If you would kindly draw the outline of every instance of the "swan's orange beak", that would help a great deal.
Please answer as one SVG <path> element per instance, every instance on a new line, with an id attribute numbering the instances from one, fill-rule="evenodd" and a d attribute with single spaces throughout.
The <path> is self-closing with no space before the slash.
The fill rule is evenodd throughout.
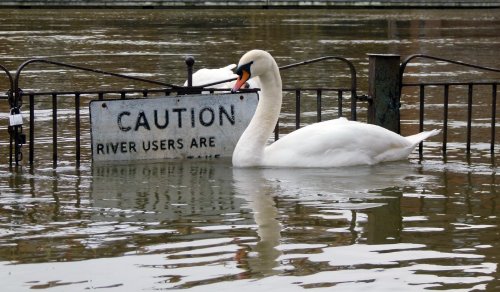
<path id="1" fill-rule="evenodd" d="M 243 87 L 250 77 L 250 73 L 245 70 L 242 70 L 242 74 L 240 75 L 236 81 L 236 82 L 231 91 L 233 93 L 237 92 L 241 87 Z"/>

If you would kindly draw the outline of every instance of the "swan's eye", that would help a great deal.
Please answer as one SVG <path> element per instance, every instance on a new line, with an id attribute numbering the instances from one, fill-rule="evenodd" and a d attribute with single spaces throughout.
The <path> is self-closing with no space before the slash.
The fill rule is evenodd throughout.
<path id="1" fill-rule="evenodd" d="M 250 68 L 253 63 L 253 61 L 252 61 L 248 63 L 240 66 L 236 69 L 236 74 L 241 77 L 242 77 L 244 72 L 246 72 L 249 76 L 250 74 Z"/>

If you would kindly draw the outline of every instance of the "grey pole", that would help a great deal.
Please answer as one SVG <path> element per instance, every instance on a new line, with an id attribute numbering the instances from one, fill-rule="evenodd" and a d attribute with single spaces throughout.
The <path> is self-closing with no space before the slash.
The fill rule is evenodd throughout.
<path id="1" fill-rule="evenodd" d="M 399 73 L 400 59 L 400 55 L 384 54 L 369 54 L 369 83 L 368 94 L 372 99 L 368 111 L 368 123 L 379 125 L 396 133 L 400 133 L 400 77 Z"/>

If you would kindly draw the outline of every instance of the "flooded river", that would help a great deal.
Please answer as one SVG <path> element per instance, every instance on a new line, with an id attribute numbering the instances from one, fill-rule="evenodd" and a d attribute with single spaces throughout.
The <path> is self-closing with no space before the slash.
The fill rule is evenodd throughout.
<path id="1" fill-rule="evenodd" d="M 7 102 L 0 104 L 0 276 L 2 291 L 42 289 L 52 291 L 85 291 L 94 289 L 124 291 L 188 289 L 192 291 L 295 291 L 299 290 L 350 291 L 421 291 L 427 289 L 462 291 L 496 291 L 500 289 L 500 185 L 498 161 L 500 145 L 496 142 L 494 156 L 489 150 L 489 119 L 481 114 L 491 112 L 491 89 L 478 87 L 474 107 L 472 152 L 467 157 L 464 144 L 467 89 L 453 89 L 450 111 L 448 156 L 443 159 L 439 135 L 425 143 L 423 160 L 415 151 L 408 161 L 337 169 L 235 169 L 227 159 L 122 163 L 91 163 L 88 99 L 82 100 L 82 164 L 77 169 L 72 155 L 74 146 L 72 101 L 59 101 L 60 166 L 52 168 L 51 154 L 52 138 L 50 98 L 37 100 L 37 151 L 34 168 L 27 166 L 26 157 L 18 169 L 8 169 Z M 500 10 L 192 10 L 0 10 L 0 63 L 13 71 L 27 58 L 43 58 L 182 85 L 186 75 L 184 56 L 195 56 L 195 69 L 206 67 L 214 68 L 237 62 L 240 56 L 249 49 L 260 48 L 271 51 L 280 65 L 328 55 L 340 55 L 351 60 L 358 70 L 359 92 L 367 93 L 368 53 L 412 54 L 421 53 L 499 68 L 500 32 Z M 77 90 L 143 88 L 142 84 L 45 65 L 32 65 L 23 74 L 20 84 L 24 91 Z M 404 78 L 409 81 L 447 80 L 451 81 L 498 80 L 500 75 L 441 63 L 420 61 L 410 66 Z M 284 87 L 345 86 L 350 77 L 337 64 L 326 62 L 282 73 Z M 418 129 L 418 93 L 409 88 L 404 93 L 401 110 L 403 135 L 414 134 Z M 442 128 L 441 91 L 431 88 L 425 128 Z M 293 127 L 294 98 L 286 95 L 281 121 L 285 128 Z M 304 124 L 313 112 L 304 101 Z M 326 110 L 324 119 L 336 117 L 336 110 Z M 9 88 L 3 77 L 0 84 L 4 91 Z M 367 104 L 360 103 L 361 120 Z"/>

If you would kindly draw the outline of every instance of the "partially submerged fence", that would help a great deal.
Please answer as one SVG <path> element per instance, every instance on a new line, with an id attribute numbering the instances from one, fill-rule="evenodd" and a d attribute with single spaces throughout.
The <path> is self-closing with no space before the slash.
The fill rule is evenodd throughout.
<path id="1" fill-rule="evenodd" d="M 449 134 L 449 126 L 450 92 L 454 89 L 461 89 L 466 92 L 465 99 L 465 103 L 467 108 L 465 122 L 466 120 L 466 154 L 470 156 L 472 139 L 473 128 L 472 124 L 473 120 L 473 106 L 479 104 L 474 102 L 474 96 L 475 92 L 478 87 L 485 87 L 490 89 L 483 93 L 482 101 L 490 101 L 484 108 L 486 113 L 483 112 L 483 119 L 487 119 L 490 125 L 489 138 L 488 136 L 490 154 L 494 156 L 496 139 L 498 132 L 496 118 L 497 120 L 497 92 L 500 81 L 487 80 L 479 80 L 469 77 L 470 81 L 440 81 L 418 82 L 404 82 L 404 77 L 408 64 L 417 59 L 421 59 L 434 61 L 457 65 L 462 68 L 472 68 L 483 71 L 500 73 L 500 69 L 477 65 L 464 62 L 420 54 L 409 55 L 401 64 L 399 72 L 400 86 L 401 91 L 405 88 L 418 88 L 419 117 L 418 121 L 419 125 L 419 132 L 424 130 L 426 104 L 428 104 L 429 95 L 425 92 L 430 88 L 442 88 L 442 99 L 434 102 L 442 106 L 442 152 L 445 157 L 447 153 Z M 419 154 L 421 158 L 423 151 L 422 143 L 419 144 Z"/>
<path id="2" fill-rule="evenodd" d="M 50 99 L 50 107 L 52 164 L 54 168 L 60 165 L 61 155 L 75 162 L 78 168 L 82 159 L 82 139 L 87 133 L 82 133 L 81 110 L 84 101 L 96 100 L 140 98 L 155 96 L 174 96 L 207 91 L 214 93 L 222 90 L 212 87 L 218 83 L 230 81 L 226 80 L 200 86 L 192 86 L 192 78 L 194 59 L 186 58 L 188 87 L 187 87 L 109 72 L 47 60 L 39 59 L 28 60 L 19 66 L 14 77 L 10 73 L 5 67 L 0 66 L 9 81 L 10 88 L 2 99 L 8 100 L 12 113 L 16 113 L 22 109 L 27 112 L 28 136 L 23 132 L 23 124 L 12 124 L 8 127 L 10 140 L 9 145 L 10 165 L 18 165 L 23 158 L 21 148 L 24 143 L 28 146 L 28 164 L 33 165 L 37 156 L 37 127 L 35 121 L 36 102 L 41 98 Z M 357 73 L 353 64 L 345 58 L 336 56 L 329 56 L 283 66 L 279 70 L 286 70 L 319 62 L 332 61 L 343 63 L 349 71 L 350 76 L 348 85 L 344 87 L 284 88 L 284 92 L 294 96 L 295 108 L 294 128 L 300 128 L 303 123 L 301 101 L 305 98 L 314 98 L 316 105 L 316 121 L 323 121 L 324 104 L 325 98 L 335 98 L 338 109 L 336 111 L 338 117 L 348 115 L 351 120 L 357 120 L 358 101 L 362 101 L 368 112 L 368 122 L 380 125 L 396 132 L 400 132 L 400 111 L 401 101 L 405 102 L 408 96 L 403 92 L 405 88 L 419 88 L 419 131 L 424 130 L 424 114 L 427 100 L 426 89 L 430 87 L 443 87 L 443 139 L 442 143 L 443 155 L 447 154 L 450 87 L 466 86 L 468 90 L 467 104 L 468 108 L 467 120 L 466 151 L 469 155 L 471 149 L 473 121 L 472 113 L 474 89 L 478 86 L 491 86 L 490 149 L 491 156 L 495 155 L 497 129 L 496 100 L 499 81 L 443 82 L 402 82 L 407 66 L 415 58 L 424 58 L 492 72 L 500 72 L 500 70 L 461 62 L 423 55 L 412 55 L 401 63 L 399 55 L 369 55 L 369 86 L 367 94 L 358 94 Z M 159 87 L 150 89 L 89 90 L 81 91 L 76 90 L 39 92 L 22 90 L 19 81 L 24 69 L 34 63 L 57 66 L 141 82 Z M 59 113 L 58 102 L 63 99 L 68 100 L 74 105 L 70 113 L 74 126 L 74 140 L 70 139 L 71 147 L 60 148 L 61 137 L 58 132 L 58 121 Z M 279 123 L 275 129 L 275 139 L 279 139 L 281 126 Z M 420 157 L 422 157 L 422 143 L 419 148 Z"/>
<path id="3" fill-rule="evenodd" d="M 54 168 L 59 165 L 61 153 L 60 145 L 61 137 L 58 130 L 59 126 L 58 121 L 59 115 L 58 102 L 62 100 L 69 100 L 74 105 L 72 110 L 74 128 L 73 133 L 74 137 L 72 149 L 64 146 L 65 155 L 67 160 L 69 154 L 78 168 L 82 159 L 82 141 L 81 109 L 83 101 L 111 99 L 129 99 L 144 98 L 154 96 L 174 96 L 199 93 L 207 91 L 213 93 L 227 90 L 211 87 L 231 80 L 224 80 L 199 86 L 192 86 L 192 78 L 194 59 L 186 58 L 188 87 L 135 77 L 64 63 L 41 59 L 32 59 L 20 64 L 13 78 L 7 70 L 4 71 L 9 75 L 11 89 L 9 93 L 9 101 L 10 107 L 14 112 L 28 111 L 27 123 L 28 127 L 28 136 L 24 132 L 23 124 L 10 124 L 9 129 L 11 139 L 9 151 L 10 155 L 9 165 L 18 165 L 23 158 L 22 145 L 27 143 L 28 149 L 27 163 L 32 166 L 37 156 L 37 126 L 35 120 L 35 114 L 37 101 L 48 98 L 50 101 L 52 137 L 51 136 L 52 164 Z M 48 91 L 22 91 L 20 84 L 20 78 L 25 68 L 33 64 L 41 64 L 68 68 L 103 75 L 111 76 L 159 86 L 161 88 L 145 89 L 94 90 Z M 350 73 L 350 86 L 336 88 L 332 87 L 314 88 L 284 88 L 284 92 L 291 92 L 295 94 L 296 108 L 295 127 L 299 128 L 301 124 L 301 101 L 304 92 L 315 92 L 317 120 L 321 121 L 324 108 L 323 103 L 325 96 L 335 95 L 338 103 L 338 116 L 344 116 L 345 99 L 349 99 L 350 106 L 347 111 L 352 120 L 356 120 L 356 105 L 357 97 L 356 71 L 352 63 L 345 58 L 334 56 L 328 56 L 280 67 L 281 71 L 319 62 L 333 60 L 345 63 Z M 277 124 L 275 130 L 275 139 L 279 138 L 281 125 Z"/>
<path id="4" fill-rule="evenodd" d="M 26 139 L 26 135 L 23 131 L 23 124 L 14 124 L 10 123 L 9 130 L 11 139 L 10 144 L 10 156 L 9 163 L 18 165 L 23 158 L 21 150 L 22 145 L 28 142 L 29 152 L 28 160 L 30 165 L 34 163 L 35 149 L 35 98 L 42 96 L 51 96 L 52 120 L 52 156 L 53 166 L 56 167 L 58 160 L 58 142 L 60 138 L 58 135 L 58 99 L 63 98 L 61 97 L 74 99 L 75 143 L 75 160 L 78 167 L 81 159 L 81 127 L 80 120 L 81 96 L 94 96 L 95 99 L 104 99 L 105 96 L 116 95 L 123 99 L 132 94 L 141 94 L 144 98 L 151 92 L 160 92 L 165 95 L 169 94 L 171 90 L 182 90 L 181 87 L 161 82 L 110 72 L 47 60 L 41 59 L 31 59 L 21 64 L 16 71 L 14 78 L 9 74 L 11 81 L 11 88 L 9 92 L 9 101 L 12 112 L 19 113 L 26 97 L 28 98 L 29 120 L 28 118 L 29 130 L 29 140 Z M 39 63 L 74 69 L 103 75 L 107 75 L 120 78 L 148 83 L 165 87 L 165 89 L 149 90 L 114 90 L 80 91 L 24 92 L 20 87 L 19 81 L 24 69 L 29 65 L 35 63 Z"/>

